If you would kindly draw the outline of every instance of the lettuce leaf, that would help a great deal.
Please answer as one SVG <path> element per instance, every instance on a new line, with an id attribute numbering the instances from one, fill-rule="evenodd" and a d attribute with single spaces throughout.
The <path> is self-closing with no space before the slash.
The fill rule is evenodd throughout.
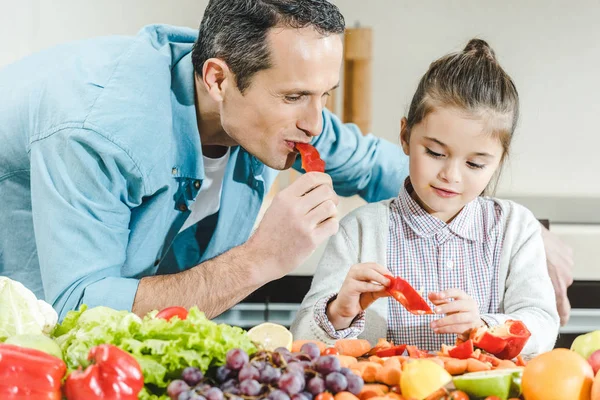
<path id="1" fill-rule="evenodd" d="M 155 318 L 156 310 L 141 319 L 136 315 L 126 311 L 118 311 L 105 307 L 87 308 L 83 305 L 79 311 L 70 311 L 61 324 L 56 326 L 53 336 L 61 348 L 66 364 L 71 370 L 88 365 L 87 356 L 90 349 L 98 344 L 109 343 L 117 346 L 133 355 L 139 363 L 143 371 L 146 388 L 139 397 L 150 400 L 161 399 L 168 384 L 173 379 L 178 378 L 184 367 L 194 366 L 205 372 L 212 367 L 224 364 L 227 351 L 233 348 L 241 348 L 252 354 L 256 349 L 242 328 L 212 322 L 196 307 L 191 307 L 186 321 L 174 318 L 169 321 Z"/>

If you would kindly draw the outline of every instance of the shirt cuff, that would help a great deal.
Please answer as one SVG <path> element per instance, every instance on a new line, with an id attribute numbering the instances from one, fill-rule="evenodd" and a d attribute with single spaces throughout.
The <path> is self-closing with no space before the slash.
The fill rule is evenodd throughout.
<path id="1" fill-rule="evenodd" d="M 328 304 L 337 297 L 337 293 L 336 293 L 318 300 L 314 307 L 314 316 L 316 324 L 333 339 L 342 339 L 356 337 L 364 331 L 365 323 L 365 310 L 358 314 L 349 327 L 340 330 L 336 330 L 328 319 L 326 312 Z"/>

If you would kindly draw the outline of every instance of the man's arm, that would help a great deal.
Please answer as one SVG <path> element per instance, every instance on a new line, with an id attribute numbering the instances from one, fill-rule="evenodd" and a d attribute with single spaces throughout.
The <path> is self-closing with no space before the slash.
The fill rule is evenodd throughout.
<path id="1" fill-rule="evenodd" d="M 335 191 L 343 196 L 359 195 L 369 202 L 377 201 L 397 196 L 404 180 L 408 175 L 408 158 L 403 152 L 400 146 L 370 134 L 365 136 L 355 124 L 343 124 L 337 116 L 325 109 L 322 114 L 323 122 L 323 132 L 312 142 L 326 163 L 325 172 L 331 176 Z M 294 169 L 302 171 L 299 157 L 294 165 Z"/>
<path id="2" fill-rule="evenodd" d="M 315 248 L 338 230 L 338 222 L 336 216 L 338 199 L 331 186 L 331 180 L 327 175 L 320 173 L 309 173 L 301 177 L 288 187 L 277 194 L 256 231 L 246 243 L 230 250 L 187 271 L 171 275 L 148 277 L 141 279 L 132 310 L 140 316 L 151 310 L 176 305 L 188 307 L 196 305 L 210 318 L 214 318 L 240 301 L 263 284 L 286 275 L 308 258 Z"/>

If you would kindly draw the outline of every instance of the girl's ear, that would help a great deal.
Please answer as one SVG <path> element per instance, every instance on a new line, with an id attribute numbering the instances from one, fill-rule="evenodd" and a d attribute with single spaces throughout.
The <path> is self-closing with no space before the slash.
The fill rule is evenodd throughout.
<path id="1" fill-rule="evenodd" d="M 401 144 L 404 152 L 407 156 L 411 155 L 409 153 L 409 132 L 407 126 L 407 119 L 408 118 L 404 117 L 401 120 L 401 129 L 400 136 Z"/>

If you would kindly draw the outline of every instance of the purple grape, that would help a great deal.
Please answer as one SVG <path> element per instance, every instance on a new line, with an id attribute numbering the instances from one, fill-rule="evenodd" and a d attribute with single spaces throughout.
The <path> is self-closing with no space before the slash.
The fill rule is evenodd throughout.
<path id="1" fill-rule="evenodd" d="M 289 351 L 286 347 L 279 347 L 275 349 L 274 352 L 277 352 L 283 354 L 287 354 L 291 355 L 290 349 Z"/>
<path id="2" fill-rule="evenodd" d="M 288 373 L 289 372 L 292 372 L 302 374 L 304 374 L 305 366 L 299 362 L 292 362 L 288 364 L 286 369 Z"/>
<path id="3" fill-rule="evenodd" d="M 338 372 L 333 372 L 328 374 L 325 381 L 327 389 L 335 394 L 346 390 L 348 385 L 347 380 L 345 376 Z"/>
<path id="4" fill-rule="evenodd" d="M 200 392 L 201 393 L 205 392 L 211 388 L 211 385 L 205 383 L 203 384 L 197 385 L 195 388 L 195 390 Z"/>
<path id="5" fill-rule="evenodd" d="M 308 397 L 307 396 L 304 391 L 300 393 L 296 394 L 291 397 L 291 400 L 312 400 L 312 396 Z"/>
<path id="6" fill-rule="evenodd" d="M 345 367 L 342 367 L 339 372 L 343 374 L 343 375 L 347 377 L 350 374 L 352 374 L 352 372 L 349 368 Z"/>
<path id="7" fill-rule="evenodd" d="M 187 400 L 207 400 L 206 397 L 203 396 L 194 391 L 190 391 L 189 394 L 189 398 L 188 396 Z"/>
<path id="8" fill-rule="evenodd" d="M 315 363 L 315 369 L 320 373 L 324 375 L 328 375 L 330 373 L 335 372 L 339 372 L 341 368 L 341 364 L 339 359 L 337 357 L 329 355 L 325 355 L 327 356 L 322 356 L 317 359 Z"/>
<path id="9" fill-rule="evenodd" d="M 221 385 L 221 390 L 229 392 L 231 389 L 236 388 L 237 384 L 237 380 L 235 379 L 230 379 Z"/>
<path id="10" fill-rule="evenodd" d="M 363 378 L 353 373 L 346 377 L 347 381 L 347 391 L 355 395 L 359 394 L 363 388 L 364 384 L 364 382 Z"/>
<path id="11" fill-rule="evenodd" d="M 211 388 L 205 392 L 204 395 L 205 396 L 207 400 L 223 400 L 224 398 L 223 392 L 218 388 Z"/>
<path id="12" fill-rule="evenodd" d="M 182 374 L 182 378 L 188 385 L 193 386 L 197 385 L 203 378 L 203 374 L 198 368 L 194 367 L 187 367 L 183 370 Z"/>
<path id="13" fill-rule="evenodd" d="M 317 359 L 320 355 L 320 350 L 318 346 L 314 343 L 310 342 L 304 343 L 301 347 L 300 351 L 305 354 L 307 355 L 313 360 Z"/>
<path id="14" fill-rule="evenodd" d="M 273 384 L 277 382 L 281 376 L 281 370 L 273 367 L 269 365 L 266 365 L 264 369 L 261 371 L 259 380 L 261 383 L 268 384 Z"/>
<path id="15" fill-rule="evenodd" d="M 314 396 L 310 393 L 306 391 L 300 393 L 308 400 L 312 400 Z"/>
<path id="16" fill-rule="evenodd" d="M 317 376 L 315 376 L 308 381 L 307 388 L 308 392 L 316 396 L 320 393 L 324 392 L 326 388 L 325 383 L 325 382 L 321 377 Z"/>
<path id="17" fill-rule="evenodd" d="M 240 382 L 247 380 L 258 380 L 260 376 L 259 370 L 250 364 L 247 364 L 243 366 L 238 375 L 238 378 Z"/>
<path id="18" fill-rule="evenodd" d="M 227 367 L 233 370 L 238 370 L 242 368 L 245 363 L 249 362 L 249 356 L 244 350 L 237 348 L 228 351 L 226 355 L 226 363 Z"/>
<path id="19" fill-rule="evenodd" d="M 174 400 L 178 399 L 179 395 L 184 392 L 191 390 L 189 386 L 185 381 L 181 380 L 174 380 L 168 385 L 167 390 L 167 394 L 170 398 Z"/>
<path id="20" fill-rule="evenodd" d="M 229 378 L 231 377 L 232 373 L 230 369 L 225 366 L 221 366 L 217 368 L 216 373 L 216 378 L 218 382 L 224 382 Z"/>
<path id="21" fill-rule="evenodd" d="M 291 372 L 287 372 L 281 376 L 278 382 L 278 387 L 286 392 L 290 395 L 293 395 L 300 392 L 304 389 L 305 384 L 305 380 L 303 374 L 302 376 L 296 373 Z"/>
<path id="22" fill-rule="evenodd" d="M 187 391 L 183 391 L 185 392 L 181 392 L 177 397 L 177 400 L 189 400 L 191 397 L 191 393 L 193 392 Z"/>
<path id="23" fill-rule="evenodd" d="M 290 400 L 290 398 L 288 395 L 288 394 L 281 390 L 277 389 L 273 391 L 272 391 L 269 396 L 268 399 L 273 400 Z"/>
<path id="24" fill-rule="evenodd" d="M 260 392 L 262 388 L 262 387 L 258 381 L 254 380 L 245 380 L 240 383 L 240 389 L 242 394 L 248 396 L 257 396 Z"/>
<path id="25" fill-rule="evenodd" d="M 287 354 L 276 351 L 272 353 L 272 357 L 271 358 L 274 365 L 278 367 L 282 366 L 284 363 L 291 359 L 292 355 L 288 352 Z"/>
<path id="26" fill-rule="evenodd" d="M 267 364 L 265 361 L 259 360 L 254 360 L 249 363 L 258 370 L 261 371 L 264 369 Z"/>

